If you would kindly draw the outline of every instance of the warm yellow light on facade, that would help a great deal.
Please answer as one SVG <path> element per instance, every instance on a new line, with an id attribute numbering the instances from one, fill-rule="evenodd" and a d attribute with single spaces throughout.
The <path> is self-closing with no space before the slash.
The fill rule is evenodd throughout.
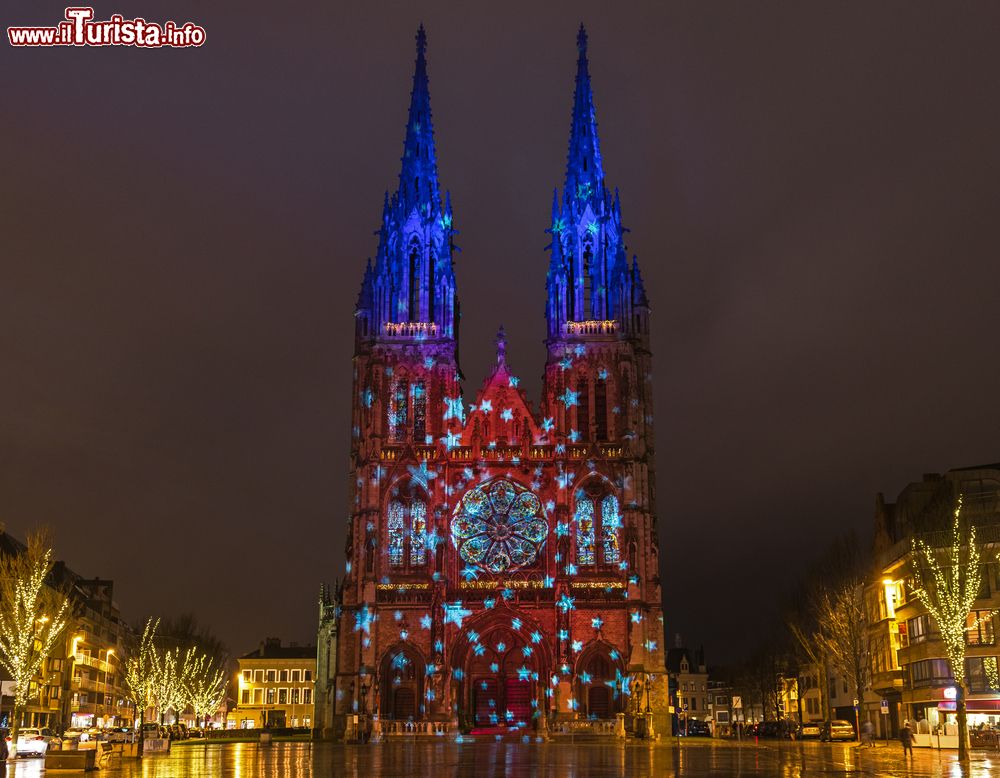
<path id="1" fill-rule="evenodd" d="M 895 582 L 891 579 L 889 578 L 885 578 L 882 583 L 886 586 L 894 585 Z"/>

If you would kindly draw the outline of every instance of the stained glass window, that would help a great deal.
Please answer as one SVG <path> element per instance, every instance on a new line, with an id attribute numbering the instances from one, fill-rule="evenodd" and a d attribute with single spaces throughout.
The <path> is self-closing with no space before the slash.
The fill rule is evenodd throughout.
<path id="1" fill-rule="evenodd" d="M 617 564 L 620 560 L 619 533 L 621 522 L 618 500 L 615 496 L 608 494 L 601 502 L 601 518 L 603 553 L 603 561 L 607 564 Z"/>
<path id="2" fill-rule="evenodd" d="M 427 528 L 426 505 L 423 501 L 417 500 L 411 504 L 410 564 L 416 566 L 424 565 L 426 561 Z"/>
<path id="3" fill-rule="evenodd" d="M 548 528 L 539 497 L 521 485 L 503 478 L 499 478 L 472 488 L 464 495 L 456 509 L 451 528 L 452 538 L 462 560 L 474 569 L 483 569 L 492 573 L 510 572 L 534 563 L 548 533 Z"/>
<path id="4" fill-rule="evenodd" d="M 594 504 L 592 500 L 585 498 L 578 500 L 574 517 L 576 526 L 577 564 L 582 565 L 593 565 L 595 561 L 595 539 L 594 516 Z"/>
<path id="5" fill-rule="evenodd" d="M 413 385 L 413 432 L 414 442 L 418 444 L 424 444 L 426 435 L 426 389 L 423 381 L 419 381 Z"/>
<path id="6" fill-rule="evenodd" d="M 405 438 L 408 416 L 408 408 L 407 385 L 403 382 L 398 382 L 394 388 L 390 410 L 390 426 L 393 437 L 400 439 Z"/>
<path id="7" fill-rule="evenodd" d="M 403 566 L 404 545 L 403 541 L 405 532 L 404 523 L 404 504 L 398 501 L 394 501 L 389 504 L 387 525 L 388 533 L 388 549 L 390 566 L 397 567 Z"/>

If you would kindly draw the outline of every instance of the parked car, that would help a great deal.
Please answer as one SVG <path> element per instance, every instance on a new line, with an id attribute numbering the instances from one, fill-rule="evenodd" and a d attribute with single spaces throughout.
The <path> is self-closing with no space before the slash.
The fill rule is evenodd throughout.
<path id="1" fill-rule="evenodd" d="M 20 756 L 44 756 L 47 750 L 60 748 L 63 740 L 48 728 L 21 728 L 18 734 L 16 753 Z"/>
<path id="2" fill-rule="evenodd" d="M 90 737 L 88 730 L 78 727 L 71 727 L 64 732 L 62 737 L 65 744 L 71 745 L 74 747 L 79 743 L 88 741 Z"/>
<path id="3" fill-rule="evenodd" d="M 688 720 L 687 725 L 687 735 L 693 737 L 711 737 L 711 729 L 709 723 L 705 721 L 695 720 Z"/>
<path id="4" fill-rule="evenodd" d="M 114 743 L 123 743 L 128 741 L 131 733 L 131 729 L 126 727 L 121 727 L 112 729 L 107 732 L 107 741 Z"/>
<path id="5" fill-rule="evenodd" d="M 853 726 L 850 722 L 843 720 L 825 721 L 821 729 L 820 739 L 824 741 L 845 740 L 855 740 L 855 731 Z"/>
<path id="6" fill-rule="evenodd" d="M 800 739 L 804 739 L 819 738 L 821 734 L 821 722 L 804 722 L 798 728 L 797 737 Z"/>

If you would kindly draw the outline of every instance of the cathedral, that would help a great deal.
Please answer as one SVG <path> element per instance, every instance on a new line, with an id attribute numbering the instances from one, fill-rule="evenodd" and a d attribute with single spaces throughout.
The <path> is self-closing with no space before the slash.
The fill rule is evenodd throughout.
<path id="1" fill-rule="evenodd" d="M 503 328 L 496 337 L 496 362 L 472 399 L 465 396 L 458 364 L 460 309 L 454 266 L 454 206 L 438 181 L 424 34 L 420 28 L 398 189 L 384 200 L 376 258 L 365 268 L 356 307 L 346 574 L 320 595 L 316 693 L 317 737 L 354 739 L 365 735 L 510 733 L 535 737 L 568 732 L 646 736 L 667 731 L 668 698 L 656 520 L 649 308 L 637 259 L 627 257 L 619 198 L 605 186 L 584 28 L 579 30 L 577 67 L 565 184 L 552 205 L 550 255 L 545 289 L 546 351 L 542 396 L 536 408 L 508 364 Z"/>

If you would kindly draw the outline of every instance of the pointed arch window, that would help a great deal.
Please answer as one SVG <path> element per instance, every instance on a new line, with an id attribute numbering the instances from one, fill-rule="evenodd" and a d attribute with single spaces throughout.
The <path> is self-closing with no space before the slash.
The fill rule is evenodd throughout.
<path id="1" fill-rule="evenodd" d="M 596 382 L 595 389 L 595 411 L 596 435 L 598 441 L 608 441 L 608 419 L 607 396 L 607 379 L 600 379 Z"/>
<path id="2" fill-rule="evenodd" d="M 577 386 L 578 395 L 577 416 L 577 428 L 583 442 L 589 441 L 590 435 L 590 413 L 589 390 L 589 380 L 585 375 L 579 378 Z"/>
<path id="3" fill-rule="evenodd" d="M 421 497 L 409 499 L 396 498 L 390 501 L 387 511 L 388 562 L 390 568 L 399 569 L 423 567 L 427 562 L 427 504 Z"/>
<path id="4" fill-rule="evenodd" d="M 419 308 L 420 298 L 420 281 L 419 277 L 420 273 L 420 249 L 418 241 L 415 237 L 410 243 L 409 252 L 409 321 L 420 321 L 421 319 Z"/>
<path id="5" fill-rule="evenodd" d="M 389 411 L 389 424 L 391 437 L 398 440 L 405 438 L 408 422 L 408 385 L 406 381 L 400 380 L 395 383 L 391 395 Z"/>
<path id="6" fill-rule="evenodd" d="M 423 381 L 417 381 L 413 386 L 412 390 L 413 398 L 413 438 L 415 443 L 423 445 L 426 441 L 426 389 Z"/>
<path id="7" fill-rule="evenodd" d="M 596 483 L 581 490 L 578 496 L 574 516 L 576 539 L 576 561 L 578 566 L 589 567 L 601 565 L 618 565 L 622 560 L 620 546 L 622 520 L 618 498 L 608 490 L 603 483 Z"/>
<path id="8" fill-rule="evenodd" d="M 593 241 L 589 239 L 584 242 L 582 268 L 583 272 L 582 283 L 582 294 L 583 298 L 581 302 L 582 318 L 585 320 L 591 318 L 592 306 L 592 288 L 593 260 Z"/>

